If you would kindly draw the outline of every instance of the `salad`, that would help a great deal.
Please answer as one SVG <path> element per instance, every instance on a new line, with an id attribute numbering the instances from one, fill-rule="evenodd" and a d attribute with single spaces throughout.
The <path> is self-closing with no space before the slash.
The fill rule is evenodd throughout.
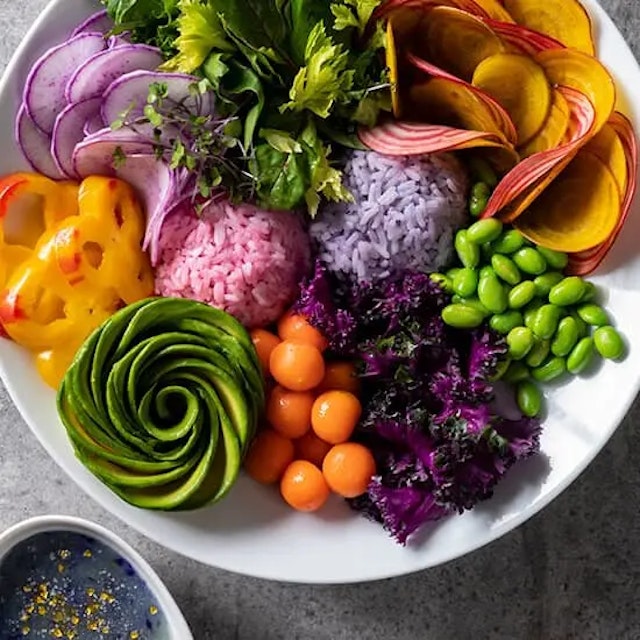
<path id="1" fill-rule="evenodd" d="M 56 391 L 58 412 L 78 459 L 120 498 L 139 508 L 170 511 L 202 508 L 226 497 L 243 470 L 256 482 L 274 486 L 288 505 L 301 512 L 318 512 L 334 493 L 403 544 L 430 522 L 468 510 L 489 497 L 514 464 L 539 452 L 547 386 L 592 372 L 599 358 L 620 360 L 628 348 L 588 277 L 605 258 L 623 228 L 636 191 L 637 144 L 632 125 L 616 108 L 616 86 L 597 56 L 590 16 L 575 0 L 106 0 L 95 13 L 37 59 L 28 73 L 15 117 L 15 136 L 30 169 L 0 177 L 0 327 L 4 336 L 32 352 L 40 376 Z"/>

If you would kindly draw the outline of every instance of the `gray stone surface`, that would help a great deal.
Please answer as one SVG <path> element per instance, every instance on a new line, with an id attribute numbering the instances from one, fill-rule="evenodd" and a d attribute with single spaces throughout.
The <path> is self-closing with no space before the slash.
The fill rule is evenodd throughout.
<path id="1" fill-rule="evenodd" d="M 316 587 L 284 585 L 242 577 L 205 567 L 160 548 L 105 512 L 70 482 L 31 434 L 4 391 L 0 389 L 0 530 L 28 516 L 50 513 L 81 515 L 114 529 L 137 548 L 159 572 L 181 606 L 198 640 L 383 640 L 550 639 L 640 639 L 640 509 L 640 445 L 635 427 L 640 419 L 639 401 L 610 443 L 584 475 L 552 505 L 516 531 L 472 555 L 431 571 L 389 581 L 345 587 Z M 44 5 L 45 0 L 0 0 L 2 35 L 0 39 L 0 64 L 3 68 L 27 28 Z M 639 55 L 640 9 L 639 0 L 601 0 Z"/>

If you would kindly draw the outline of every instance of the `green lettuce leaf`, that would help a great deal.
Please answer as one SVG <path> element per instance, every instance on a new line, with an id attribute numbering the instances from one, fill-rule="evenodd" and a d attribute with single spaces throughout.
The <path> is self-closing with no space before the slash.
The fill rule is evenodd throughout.
<path id="1" fill-rule="evenodd" d="M 381 0 L 342 0 L 342 2 L 335 2 L 331 4 L 331 11 L 334 17 L 334 30 L 339 31 L 354 28 L 358 30 L 359 35 L 363 34 L 375 9 L 381 2 Z"/>

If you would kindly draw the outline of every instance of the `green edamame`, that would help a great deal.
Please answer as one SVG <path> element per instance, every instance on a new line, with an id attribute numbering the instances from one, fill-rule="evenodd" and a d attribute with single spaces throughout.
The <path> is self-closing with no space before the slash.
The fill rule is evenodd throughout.
<path id="1" fill-rule="evenodd" d="M 455 248 L 461 263 L 468 268 L 474 268 L 478 267 L 480 260 L 480 250 L 478 245 L 470 241 L 468 237 L 467 231 L 463 229 L 457 232 L 455 238 Z"/>
<path id="2" fill-rule="evenodd" d="M 587 303 L 579 306 L 577 310 L 578 315 L 588 324 L 592 326 L 598 327 L 610 324 L 608 316 L 605 310 L 600 306 L 594 303 Z"/>
<path id="3" fill-rule="evenodd" d="M 587 368 L 591 362 L 595 351 L 594 346 L 594 341 L 592 337 L 585 337 L 580 340 L 568 356 L 567 361 L 567 370 L 571 373 L 575 375 L 579 374 Z"/>
<path id="4" fill-rule="evenodd" d="M 474 177 L 480 182 L 484 183 L 493 189 L 498 183 L 498 179 L 496 174 L 488 163 L 480 157 L 473 157 L 469 162 L 469 166 Z"/>
<path id="5" fill-rule="evenodd" d="M 478 283 L 477 292 L 480 301 L 490 312 L 499 314 L 504 312 L 508 306 L 508 300 L 507 293 L 503 285 L 502 285 L 493 271 L 489 272 L 488 271 L 482 274 Z"/>
<path id="6" fill-rule="evenodd" d="M 599 354 L 604 358 L 609 359 L 616 360 L 622 357 L 625 350 L 624 341 L 616 329 L 611 326 L 603 326 L 596 329 L 593 334 L 594 345 Z"/>
<path id="7" fill-rule="evenodd" d="M 532 369 L 531 374 L 534 380 L 544 383 L 552 381 L 562 376 L 566 371 L 567 367 L 564 359 L 556 356 L 549 359 L 539 367 Z"/>
<path id="8" fill-rule="evenodd" d="M 568 255 L 565 253 L 541 247 L 537 247 L 538 252 L 541 254 L 551 269 L 563 270 L 568 265 Z"/>
<path id="9" fill-rule="evenodd" d="M 491 264 L 497 276 L 508 284 L 513 286 L 519 284 L 523 280 L 519 270 L 513 261 L 506 256 L 499 254 L 494 254 L 491 258 Z"/>
<path id="10" fill-rule="evenodd" d="M 529 368 L 525 364 L 520 361 L 512 361 L 507 370 L 502 376 L 502 380 L 514 384 L 528 379 L 530 374 Z"/>
<path id="11" fill-rule="evenodd" d="M 535 336 L 541 339 L 551 339 L 557 330 L 561 316 L 561 311 L 558 306 L 551 304 L 545 304 L 539 308 L 534 318 L 532 329 Z"/>
<path id="12" fill-rule="evenodd" d="M 478 182 L 472 186 L 469 202 L 469 212 L 472 217 L 480 217 L 486 208 L 489 199 L 491 194 L 491 188 L 484 182 Z"/>
<path id="13" fill-rule="evenodd" d="M 473 296 L 476 291 L 478 284 L 478 273 L 476 269 L 464 268 L 458 271 L 452 281 L 452 288 L 455 293 L 463 297 L 468 297 Z"/>
<path id="14" fill-rule="evenodd" d="M 523 312 L 524 325 L 529 328 L 533 328 L 533 324 L 538 311 L 541 307 L 545 304 L 543 300 L 538 299 L 534 299 L 528 304 L 524 307 Z"/>
<path id="15" fill-rule="evenodd" d="M 547 270 L 547 263 L 543 256 L 535 249 L 531 247 L 524 247 L 513 254 L 513 259 L 518 268 L 525 273 L 532 275 L 539 275 L 543 273 Z"/>
<path id="16" fill-rule="evenodd" d="M 561 357 L 565 357 L 570 353 L 577 343 L 581 335 L 579 326 L 574 317 L 568 316 L 560 320 L 557 331 L 551 343 L 551 350 L 554 355 Z"/>
<path id="17" fill-rule="evenodd" d="M 585 287 L 585 291 L 582 298 L 581 302 L 592 302 L 596 300 L 598 295 L 597 287 L 593 283 L 588 281 L 584 281 Z"/>
<path id="18" fill-rule="evenodd" d="M 497 332 L 505 335 L 515 328 L 523 325 L 523 316 L 518 310 L 511 310 L 500 314 L 496 314 L 492 316 L 489 322 L 491 328 Z"/>
<path id="19" fill-rule="evenodd" d="M 434 273 L 430 275 L 430 279 L 436 284 L 442 288 L 446 293 L 453 293 L 453 283 L 451 279 L 445 274 L 439 273 Z"/>
<path id="20" fill-rule="evenodd" d="M 452 282 L 455 277 L 456 275 L 461 269 L 460 267 L 453 267 L 446 271 L 445 274 Z"/>
<path id="21" fill-rule="evenodd" d="M 477 244 L 483 244 L 491 242 L 499 237 L 502 233 L 503 225 L 501 221 L 495 218 L 487 218 L 489 219 L 480 220 L 471 225 L 467 230 L 467 236 L 470 241 Z"/>
<path id="22" fill-rule="evenodd" d="M 547 298 L 552 288 L 564 279 L 564 275 L 560 272 L 555 271 L 551 271 L 536 277 L 533 281 L 536 287 L 537 296 Z"/>
<path id="23" fill-rule="evenodd" d="M 516 390 L 516 398 L 518 406 L 523 415 L 530 418 L 536 417 L 540 412 L 542 408 L 542 395 L 538 387 L 532 381 L 526 380 L 519 383 Z"/>
<path id="24" fill-rule="evenodd" d="M 525 243 L 524 237 L 516 230 L 510 230 L 503 233 L 501 237 L 496 240 L 492 243 L 492 248 L 493 252 L 505 255 L 509 255 L 515 253 L 523 247 Z"/>
<path id="25" fill-rule="evenodd" d="M 556 305 L 563 306 L 571 306 L 576 304 L 581 301 L 585 293 L 586 289 L 584 280 L 575 276 L 564 278 L 564 279 L 553 287 L 549 293 L 549 302 Z"/>
<path id="26" fill-rule="evenodd" d="M 536 340 L 532 348 L 526 358 L 525 361 L 528 366 L 534 368 L 539 367 L 548 357 L 550 350 L 550 344 L 549 340 Z"/>
<path id="27" fill-rule="evenodd" d="M 589 334 L 590 329 L 588 324 L 583 320 L 575 309 L 571 309 L 569 312 L 570 317 L 573 317 L 576 323 L 578 330 L 578 337 L 580 338 L 585 336 Z"/>
<path id="28" fill-rule="evenodd" d="M 494 375 L 489 378 L 493 381 L 501 380 L 509 368 L 511 364 L 511 358 L 507 358 L 498 362 Z"/>
<path id="29" fill-rule="evenodd" d="M 511 309 L 520 309 L 524 307 L 532 301 L 536 294 L 536 288 L 534 283 L 530 280 L 526 280 L 513 287 L 508 295 L 508 304 Z"/>
<path id="30" fill-rule="evenodd" d="M 455 303 L 445 307 L 442 311 L 442 320 L 448 325 L 455 328 L 464 329 L 468 329 L 475 328 L 481 325 L 484 320 L 484 316 L 478 309 L 466 304 Z"/>
<path id="31" fill-rule="evenodd" d="M 525 327 L 516 327 L 509 332 L 506 339 L 509 350 L 509 355 L 515 360 L 521 360 L 527 355 L 534 345 L 534 339 L 533 332 L 529 329 Z"/>
<path id="32" fill-rule="evenodd" d="M 482 314 L 483 318 L 490 317 L 491 313 L 480 301 L 476 296 L 465 298 L 456 294 L 452 295 L 452 303 L 472 307 L 477 311 Z"/>

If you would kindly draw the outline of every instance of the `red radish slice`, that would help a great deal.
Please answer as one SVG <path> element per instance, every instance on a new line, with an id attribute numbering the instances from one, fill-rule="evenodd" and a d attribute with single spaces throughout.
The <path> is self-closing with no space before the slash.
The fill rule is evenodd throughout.
<path id="1" fill-rule="evenodd" d="M 384 155 L 396 156 L 409 155 L 416 155 L 466 149 L 477 147 L 505 147 L 505 142 L 499 136 L 485 132 L 463 130 L 445 126 L 392 121 L 388 121 L 372 129 L 361 129 L 358 134 L 360 141 L 370 149 Z"/>
<path id="2" fill-rule="evenodd" d="M 483 91 L 449 73 L 414 55 L 409 53 L 406 58 L 413 66 L 435 78 L 441 78 L 456 82 L 467 87 L 474 96 L 485 104 L 492 114 L 497 125 L 509 142 L 515 145 L 517 142 L 517 134 L 515 126 L 505 109 L 493 98 Z"/>
<path id="3" fill-rule="evenodd" d="M 99 112 L 99 111 L 90 116 L 85 123 L 83 128 L 84 136 L 87 137 L 92 135 L 105 128 L 105 124 Z"/>
<path id="4" fill-rule="evenodd" d="M 119 46 L 128 45 L 132 44 L 129 38 L 126 33 L 117 35 L 109 36 L 107 40 L 107 48 L 114 48 Z"/>
<path id="5" fill-rule="evenodd" d="M 584 276 L 592 272 L 600 265 L 615 243 L 622 229 L 629 214 L 637 189 L 638 146 L 633 127 L 630 121 L 622 113 L 616 112 L 610 117 L 609 124 L 618 136 L 624 148 L 627 166 L 628 179 L 625 192 L 623 194 L 621 209 L 617 225 L 607 240 L 601 244 L 589 250 L 569 255 L 569 263 L 566 269 L 567 274 Z"/>
<path id="6" fill-rule="evenodd" d="M 211 91 L 203 96 L 192 96 L 189 89 L 192 84 L 199 81 L 197 77 L 185 74 L 156 72 L 150 71 L 134 71 L 123 75 L 113 82 L 104 93 L 104 100 L 101 112 L 103 119 L 106 123 L 114 123 L 123 113 L 128 111 L 130 117 L 137 117 L 142 115 L 151 84 L 162 83 L 167 85 L 168 91 L 167 102 L 182 103 L 190 110 L 201 115 L 208 115 L 212 113 L 214 104 L 213 95 Z"/>
<path id="7" fill-rule="evenodd" d="M 80 34 L 89 32 L 94 33 L 107 33 L 114 27 L 114 23 L 108 15 L 106 10 L 102 10 L 90 16 L 83 22 L 75 28 L 71 35 L 72 38 Z"/>
<path id="8" fill-rule="evenodd" d="M 72 179 L 79 177 L 74 168 L 73 161 L 73 154 L 75 147 L 85 138 L 84 127 L 87 120 L 99 113 L 101 98 L 95 97 L 68 105 L 59 115 L 56 120 L 53 131 L 51 145 L 51 154 L 56 165 L 61 173 Z"/>
<path id="9" fill-rule="evenodd" d="M 543 51 L 557 49 L 566 49 L 565 45 L 549 36 L 540 33 L 516 24 L 489 19 L 484 21 L 505 43 L 519 50 L 523 53 L 532 56 L 537 54 Z"/>
<path id="10" fill-rule="evenodd" d="M 27 112 L 24 104 L 22 104 L 19 109 L 16 119 L 15 126 L 15 136 L 19 146 L 31 168 L 36 172 L 53 179 L 61 179 L 64 177 L 55 164 L 50 152 L 51 139 L 50 136 L 41 131 L 30 118 Z"/>
<path id="11" fill-rule="evenodd" d="M 47 51 L 33 66 L 27 78 L 24 100 L 28 114 L 33 121 L 44 133 L 51 134 L 57 116 L 66 105 L 65 94 L 65 89 L 69 79 L 78 65 L 99 51 L 105 49 L 105 41 L 101 33 L 81 33 L 71 39 Z"/>
<path id="12" fill-rule="evenodd" d="M 104 93 L 111 83 L 121 76 L 135 70 L 155 70 L 162 62 L 162 57 L 158 49 L 146 45 L 136 44 L 127 44 L 98 52 L 78 67 L 70 79 L 66 87 L 65 95 L 67 102 L 72 103 L 79 102 L 95 96 L 100 96 Z"/>
<path id="13" fill-rule="evenodd" d="M 566 143 L 554 149 L 534 154 L 524 159 L 500 181 L 490 198 L 483 218 L 494 216 L 507 206 L 527 192 L 528 197 L 519 203 L 518 210 L 524 210 L 542 190 L 540 181 L 550 175 L 556 176 L 563 169 L 580 147 L 587 142 L 596 121 L 596 110 L 588 98 L 576 90 L 565 87 L 557 87 L 567 101 L 575 125 L 572 130 L 571 139 Z M 509 219 L 515 219 L 511 213 Z"/>

